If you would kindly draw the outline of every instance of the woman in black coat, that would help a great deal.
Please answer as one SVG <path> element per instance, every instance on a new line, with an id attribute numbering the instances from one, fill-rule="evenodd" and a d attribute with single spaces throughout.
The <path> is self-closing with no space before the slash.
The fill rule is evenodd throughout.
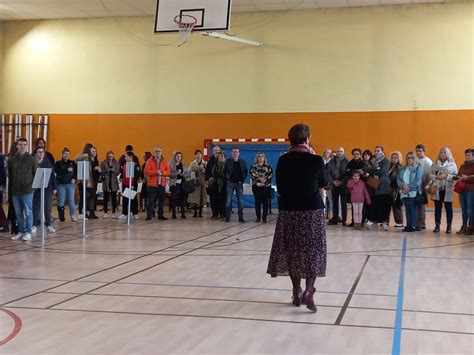
<path id="1" fill-rule="evenodd" d="M 324 206 L 320 193 L 320 188 L 327 186 L 324 163 L 322 157 L 312 154 L 309 148 L 310 131 L 308 126 L 304 124 L 297 124 L 291 128 L 288 135 L 292 146 L 287 154 L 280 156 L 276 170 L 276 180 L 279 199 L 279 214 L 267 271 L 273 277 L 284 275 L 290 276 L 293 286 L 293 305 L 299 307 L 301 303 L 306 304 L 307 308 L 313 312 L 317 311 L 313 298 L 315 291 L 314 284 L 317 277 L 324 277 L 326 273 L 326 263 L 327 259 Z M 301 278 L 306 279 L 306 289 L 302 293 L 301 284 Z"/>

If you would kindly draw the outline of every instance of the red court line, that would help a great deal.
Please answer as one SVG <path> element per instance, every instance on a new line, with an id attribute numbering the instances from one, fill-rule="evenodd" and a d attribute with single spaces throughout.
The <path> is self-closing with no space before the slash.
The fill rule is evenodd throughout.
<path id="1" fill-rule="evenodd" d="M 0 308 L 0 312 L 1 311 L 5 313 L 13 319 L 14 323 L 14 328 L 8 336 L 2 340 L 0 340 L 0 346 L 4 345 L 17 336 L 17 335 L 21 330 L 22 326 L 22 322 L 18 315 L 6 309 L 2 308 Z"/>

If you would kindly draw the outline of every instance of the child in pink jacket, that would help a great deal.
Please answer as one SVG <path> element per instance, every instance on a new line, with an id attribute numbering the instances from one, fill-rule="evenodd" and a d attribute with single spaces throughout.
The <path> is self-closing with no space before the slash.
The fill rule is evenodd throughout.
<path id="1" fill-rule="evenodd" d="M 349 190 L 351 195 L 351 200 L 354 211 L 354 228 L 360 230 L 362 227 L 362 219 L 364 202 L 370 205 L 371 201 L 365 182 L 360 179 L 361 175 L 360 171 L 357 170 L 352 173 L 352 177 L 347 184 Z"/>

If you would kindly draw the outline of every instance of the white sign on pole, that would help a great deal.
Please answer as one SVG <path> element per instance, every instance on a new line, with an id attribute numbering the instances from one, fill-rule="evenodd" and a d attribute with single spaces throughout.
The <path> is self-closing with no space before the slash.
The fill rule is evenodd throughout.
<path id="1" fill-rule="evenodd" d="M 135 163 L 133 162 L 127 162 L 126 165 L 126 175 L 125 177 L 130 179 L 133 178 L 134 178 L 134 169 Z"/>
<path id="2" fill-rule="evenodd" d="M 50 168 L 37 168 L 32 187 L 35 189 L 39 189 L 43 187 L 46 188 L 49 183 L 50 177 L 51 177 L 52 169 Z"/>
<path id="3" fill-rule="evenodd" d="M 90 180 L 89 179 L 89 164 L 91 164 L 87 161 L 79 161 L 78 163 L 77 176 L 77 180 L 84 181 Z"/>
<path id="4" fill-rule="evenodd" d="M 125 188 L 124 192 L 122 193 L 122 197 L 123 196 L 131 200 L 132 200 L 136 197 L 137 193 L 137 191 L 135 191 L 129 188 Z"/>

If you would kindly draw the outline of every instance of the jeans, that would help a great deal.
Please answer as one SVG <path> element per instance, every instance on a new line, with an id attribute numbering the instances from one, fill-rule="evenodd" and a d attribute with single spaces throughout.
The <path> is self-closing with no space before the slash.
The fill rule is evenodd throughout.
<path id="1" fill-rule="evenodd" d="M 465 226 L 474 226 L 474 191 L 465 191 L 461 193 L 460 192 L 459 196 L 462 212 L 462 224 Z"/>
<path id="2" fill-rule="evenodd" d="M 13 195 L 12 200 L 14 207 L 17 220 L 19 233 L 31 233 L 32 228 L 33 224 L 33 213 L 32 209 L 33 201 L 33 193 L 25 195 Z"/>
<path id="3" fill-rule="evenodd" d="M 414 228 L 416 227 L 417 213 L 417 207 L 415 203 L 415 199 L 414 197 L 412 198 L 403 198 L 402 200 L 404 204 L 406 211 L 406 213 L 407 227 L 415 229 Z"/>
<path id="4" fill-rule="evenodd" d="M 38 227 L 41 226 L 41 189 L 37 189 L 34 193 L 33 202 L 33 225 Z M 51 188 L 49 189 L 45 189 L 44 194 L 44 218 L 45 226 L 51 226 L 51 216 L 52 200 L 52 196 L 53 192 Z"/>
<path id="5" fill-rule="evenodd" d="M 446 211 L 447 223 L 447 225 L 451 226 L 453 218 L 453 215 L 452 202 L 448 202 L 444 201 L 445 199 L 445 190 L 440 190 L 438 194 L 439 194 L 439 200 L 434 200 L 435 206 L 435 224 L 437 225 L 441 224 L 441 219 L 443 202 Z"/>
<path id="6" fill-rule="evenodd" d="M 70 215 L 71 217 L 75 215 L 75 184 L 69 183 L 71 184 L 58 184 L 57 186 L 58 202 L 58 207 L 63 207 L 65 206 L 65 202 L 67 201 L 69 208 Z"/>
<path id="7" fill-rule="evenodd" d="M 158 218 L 163 217 L 164 215 L 165 188 L 164 186 L 153 187 L 149 186 L 148 187 L 148 198 L 147 215 L 147 219 L 151 219 L 152 218 L 156 200 L 158 200 Z"/>
<path id="8" fill-rule="evenodd" d="M 243 219 L 243 184 L 241 183 L 236 183 L 228 182 L 226 188 L 226 219 L 230 220 L 231 212 L 231 207 L 232 197 L 234 190 L 235 190 L 237 198 L 238 208 L 238 213 L 239 219 Z"/>
<path id="9" fill-rule="evenodd" d="M 262 205 L 263 207 L 263 217 L 265 220 L 268 214 L 269 198 L 269 197 L 271 193 L 271 188 L 269 187 L 259 187 L 254 185 L 252 188 L 252 191 L 254 195 L 255 203 L 255 207 L 256 215 L 258 219 L 261 219 L 262 215 Z"/>

